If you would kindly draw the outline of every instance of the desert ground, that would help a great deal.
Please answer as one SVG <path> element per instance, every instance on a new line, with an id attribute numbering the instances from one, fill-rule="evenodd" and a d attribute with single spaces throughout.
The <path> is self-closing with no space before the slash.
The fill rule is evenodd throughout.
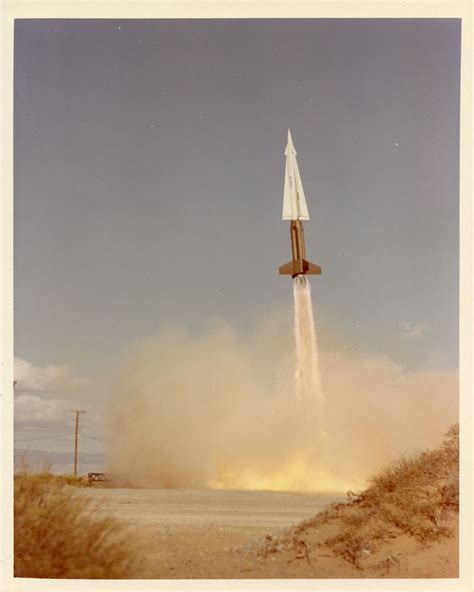
<path id="1" fill-rule="evenodd" d="M 281 531 L 311 517 L 330 503 L 343 499 L 337 494 L 304 495 L 287 493 L 215 490 L 125 489 L 78 489 L 77 494 L 90 498 L 99 515 L 112 517 L 127 526 L 128 531 L 134 539 L 134 546 L 141 548 L 146 555 L 146 572 L 150 573 L 149 577 L 172 578 L 201 578 L 248 577 L 250 563 L 245 559 L 246 547 L 276 532 Z"/>
<path id="2" fill-rule="evenodd" d="M 347 502 L 346 494 L 305 494 L 277 493 L 278 492 L 222 491 L 222 490 L 78 489 L 76 494 L 90 499 L 99 517 L 112 517 L 126 527 L 135 547 L 145 559 L 143 571 L 148 578 L 185 579 L 185 578 L 344 578 L 379 577 L 455 577 L 457 572 L 457 537 L 445 539 L 422 548 L 412 537 L 406 536 L 387 543 L 377 552 L 372 554 L 367 550 L 357 567 L 323 545 L 319 549 L 318 540 L 338 533 L 338 523 L 324 524 L 320 529 L 314 524 L 315 515 L 329 505 L 337 506 L 338 502 Z M 346 503 L 339 503 L 340 507 L 348 507 Z"/>

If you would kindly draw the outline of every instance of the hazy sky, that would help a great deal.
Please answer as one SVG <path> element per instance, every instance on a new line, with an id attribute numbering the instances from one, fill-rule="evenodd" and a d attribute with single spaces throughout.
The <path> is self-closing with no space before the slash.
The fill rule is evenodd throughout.
<path id="1" fill-rule="evenodd" d="M 335 335 L 354 350 L 382 352 L 406 366 L 416 368 L 456 368 L 458 363 L 458 214 L 460 21 L 456 20 L 48 20 L 16 20 L 15 31 L 15 193 L 15 355 L 35 366 L 69 366 L 72 380 L 93 377 L 85 398 L 96 397 L 130 342 L 159 332 L 165 323 L 179 324 L 198 333 L 213 315 L 224 318 L 245 334 L 257 320 L 276 311 L 292 311 L 291 280 L 278 276 L 278 266 L 290 259 L 289 225 L 281 220 L 286 134 L 291 127 L 311 218 L 305 225 L 307 258 L 323 267 L 323 275 L 311 280 L 323 348 L 328 347 L 324 335 Z"/>

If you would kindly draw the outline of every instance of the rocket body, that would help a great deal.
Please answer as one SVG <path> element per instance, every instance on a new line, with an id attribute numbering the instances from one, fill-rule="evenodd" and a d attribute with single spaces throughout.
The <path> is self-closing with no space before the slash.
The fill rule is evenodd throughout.
<path id="1" fill-rule="evenodd" d="M 285 152 L 286 157 L 283 207 L 282 220 L 291 220 L 290 227 L 290 232 L 292 251 L 292 260 L 289 262 L 279 267 L 279 274 L 284 275 L 291 275 L 294 279 L 297 275 L 306 274 L 321 274 L 321 268 L 318 266 L 306 260 L 303 223 L 301 221 L 310 219 L 300 175 L 296 158 L 297 154 L 292 141 L 290 130 L 288 130 L 288 140 Z"/>

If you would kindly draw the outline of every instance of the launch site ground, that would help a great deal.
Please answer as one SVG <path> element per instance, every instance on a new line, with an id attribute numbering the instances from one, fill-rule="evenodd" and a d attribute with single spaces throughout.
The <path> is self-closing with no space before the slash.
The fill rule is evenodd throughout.
<path id="1" fill-rule="evenodd" d="M 355 578 L 388 576 L 383 567 L 376 569 L 356 569 L 347 562 L 325 550 L 309 561 L 303 544 L 300 554 L 273 551 L 282 546 L 283 534 L 287 529 L 313 517 L 331 502 L 348 501 L 343 494 L 298 494 L 267 492 L 213 490 L 133 489 L 96 488 L 75 489 L 77 495 L 90 498 L 98 515 L 114 517 L 128 529 L 131 545 L 145 557 L 145 565 L 141 577 L 157 579 L 216 578 Z M 408 537 L 396 540 L 396 552 L 389 546 L 382 551 L 377 559 L 382 566 L 385 561 L 392 577 L 454 577 L 457 570 L 457 538 L 450 538 L 420 550 Z M 301 530 L 308 544 L 314 545 L 310 538 Z M 261 553 L 262 545 L 266 547 L 268 552 Z"/>
<path id="2" fill-rule="evenodd" d="M 139 545 L 143 544 L 147 551 L 149 564 L 155 573 L 153 577 L 170 578 L 246 577 L 240 554 L 232 550 L 263 538 L 268 534 L 285 528 L 311 517 L 329 503 L 343 498 L 337 494 L 312 495 L 266 492 L 211 490 L 134 489 L 85 488 L 77 490 L 77 494 L 89 496 L 100 513 L 107 516 L 112 516 L 129 527 Z M 232 575 L 227 574 L 230 567 Z"/>

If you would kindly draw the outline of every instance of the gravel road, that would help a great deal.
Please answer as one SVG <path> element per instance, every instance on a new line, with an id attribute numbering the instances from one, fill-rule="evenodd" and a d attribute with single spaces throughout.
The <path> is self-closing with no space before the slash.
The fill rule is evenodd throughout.
<path id="1" fill-rule="evenodd" d="M 312 495 L 269 492 L 231 491 L 224 490 L 120 489 L 97 488 L 80 490 L 82 494 L 90 496 L 100 511 L 132 524 L 161 528 L 172 528 L 211 526 L 217 526 L 229 529 L 256 531 L 264 531 L 287 527 L 303 519 L 311 517 L 329 503 L 342 499 L 336 494 L 318 494 Z"/>
<path id="2" fill-rule="evenodd" d="M 337 494 L 301 494 L 266 492 L 216 490 L 200 490 L 84 488 L 77 490 L 78 495 L 87 496 L 92 500 L 98 514 L 114 517 L 128 527 L 133 545 L 146 548 L 148 577 L 163 578 L 196 578 L 235 577 L 241 568 L 233 565 L 232 548 L 248 544 L 270 533 L 276 532 L 313 516 L 328 504 L 343 499 Z"/>

